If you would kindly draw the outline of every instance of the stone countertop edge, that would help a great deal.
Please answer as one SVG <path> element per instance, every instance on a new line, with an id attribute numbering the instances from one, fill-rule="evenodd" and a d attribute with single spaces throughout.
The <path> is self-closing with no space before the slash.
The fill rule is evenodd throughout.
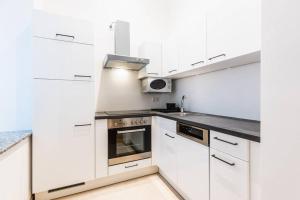
<path id="1" fill-rule="evenodd" d="M 106 119 L 116 119 L 122 117 L 122 118 L 139 117 L 158 116 L 173 120 L 191 125 L 199 126 L 207 129 L 216 131 L 241 138 L 256 142 L 260 142 L 260 131 L 243 130 L 236 128 L 227 128 L 215 126 L 210 124 L 200 123 L 186 119 L 184 119 L 174 116 L 168 115 L 168 113 L 151 112 L 150 114 L 149 112 L 142 114 L 144 113 L 138 114 L 131 114 L 113 115 L 109 115 L 103 112 L 97 112 L 95 116 L 95 120 Z M 255 123 L 258 127 L 261 121 L 242 119 L 223 116 L 215 116 L 215 117 L 227 119 L 231 119 L 236 121 L 236 123 L 239 123 L 239 121 L 244 122 L 250 122 Z M 209 116 L 213 116 L 215 115 L 211 115 Z"/>
<path id="2" fill-rule="evenodd" d="M 19 143 L 32 135 L 32 131 L 30 130 L 21 130 L 19 131 L 12 131 L 0 132 L 0 155 L 4 153 Z"/>

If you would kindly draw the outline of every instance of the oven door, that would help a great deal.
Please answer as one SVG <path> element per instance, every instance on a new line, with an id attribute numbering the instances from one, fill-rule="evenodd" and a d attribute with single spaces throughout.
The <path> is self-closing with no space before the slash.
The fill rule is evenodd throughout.
<path id="1" fill-rule="evenodd" d="M 134 126 L 136 127 L 117 128 L 108 130 L 108 150 L 109 166 L 114 165 L 147 158 L 151 157 L 151 126 Z"/>

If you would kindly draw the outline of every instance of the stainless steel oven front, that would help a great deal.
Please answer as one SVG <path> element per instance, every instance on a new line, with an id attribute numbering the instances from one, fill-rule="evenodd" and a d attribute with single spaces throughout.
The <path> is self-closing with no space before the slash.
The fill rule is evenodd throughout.
<path id="1" fill-rule="evenodd" d="M 149 158 L 151 157 L 151 117 L 140 117 L 136 118 L 108 119 L 108 162 L 109 166 L 128 162 L 138 160 Z"/>

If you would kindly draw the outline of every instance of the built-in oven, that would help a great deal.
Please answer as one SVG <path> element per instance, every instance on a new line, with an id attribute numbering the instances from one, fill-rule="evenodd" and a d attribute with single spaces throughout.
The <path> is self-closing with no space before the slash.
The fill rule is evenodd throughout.
<path id="1" fill-rule="evenodd" d="M 108 160 L 109 166 L 115 165 L 132 161 L 144 159 L 151 157 L 151 117 L 140 117 L 138 118 L 133 118 L 111 119 L 108 120 Z"/>

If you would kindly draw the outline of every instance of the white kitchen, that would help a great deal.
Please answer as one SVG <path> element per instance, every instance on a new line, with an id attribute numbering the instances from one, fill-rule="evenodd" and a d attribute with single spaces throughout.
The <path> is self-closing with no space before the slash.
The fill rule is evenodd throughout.
<path id="1" fill-rule="evenodd" d="M 300 108 L 300 81 L 299 77 L 300 29 L 299 2 L 279 0 L 126 0 L 1 0 L 0 5 L 1 44 L 0 65 L 0 200 L 166 200 L 300 200 L 300 136 L 298 127 Z"/>

